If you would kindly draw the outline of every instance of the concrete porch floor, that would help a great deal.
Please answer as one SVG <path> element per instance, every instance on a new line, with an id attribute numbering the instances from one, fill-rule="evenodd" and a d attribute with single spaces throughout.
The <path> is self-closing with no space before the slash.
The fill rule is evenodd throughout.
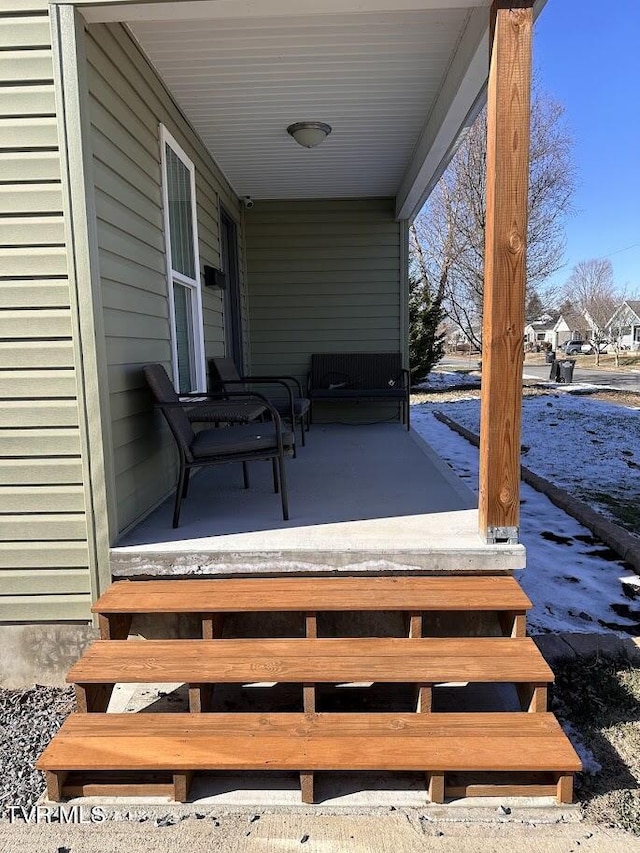
<path id="1" fill-rule="evenodd" d="M 257 462 L 250 465 L 251 489 L 243 490 L 240 464 L 204 469 L 193 478 L 178 530 L 171 529 L 173 496 L 124 537 L 110 553 L 113 576 L 180 574 L 216 575 L 295 572 L 344 571 L 502 572 L 525 567 L 525 552 L 522 545 L 485 545 L 477 531 L 477 498 L 418 435 L 391 423 L 368 425 L 314 425 L 307 435 L 307 446 L 298 448 L 298 458 L 286 461 L 291 520 L 281 519 L 279 497 L 273 493 L 270 462 Z"/>

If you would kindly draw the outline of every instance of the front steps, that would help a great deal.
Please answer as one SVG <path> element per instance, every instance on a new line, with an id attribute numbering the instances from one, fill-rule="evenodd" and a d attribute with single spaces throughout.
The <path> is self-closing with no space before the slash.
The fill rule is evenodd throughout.
<path id="1" fill-rule="evenodd" d="M 185 802 L 194 773 L 205 771 L 298 770 L 303 802 L 314 801 L 314 774 L 319 771 L 365 770 L 418 771 L 426 775 L 430 801 L 442 803 L 447 796 L 555 795 L 559 802 L 571 802 L 573 773 L 581 769 L 578 757 L 552 714 L 547 713 L 547 688 L 554 677 L 532 641 L 525 637 L 525 615 L 531 604 L 512 577 L 449 577 L 267 578 L 234 580 L 126 581 L 113 584 L 96 604 L 103 639 L 96 642 L 70 671 L 67 680 L 76 685 L 78 711 L 66 721 L 37 764 L 46 773 L 49 798 L 56 801 L 68 796 L 164 794 Z M 318 688 L 347 682 L 411 686 L 414 712 L 402 710 L 337 713 L 319 706 Z M 268 681 L 300 686 L 299 712 L 233 713 L 214 711 L 216 691 L 226 685 Z M 187 683 L 190 713 L 105 714 L 115 683 Z M 432 709 L 442 683 L 515 684 L 521 710 L 513 712 L 445 712 Z M 323 627 L 324 612 L 391 611 L 406 613 L 405 637 L 325 637 Z M 300 639 L 233 639 L 224 635 L 225 613 L 300 612 L 307 635 Z M 125 642 L 134 614 L 197 613 L 203 639 Z M 443 612 L 463 614 L 496 613 L 504 636 L 429 637 L 430 615 Z"/>

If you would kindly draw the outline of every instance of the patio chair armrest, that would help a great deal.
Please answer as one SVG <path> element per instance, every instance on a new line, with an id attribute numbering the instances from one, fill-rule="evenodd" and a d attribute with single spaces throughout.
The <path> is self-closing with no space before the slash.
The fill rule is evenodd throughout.
<path id="1" fill-rule="evenodd" d="M 240 384 L 245 385 L 253 383 L 260 384 L 268 384 L 272 385 L 277 384 L 281 385 L 286 389 L 288 397 L 291 421 L 295 425 L 295 418 L 294 397 L 292 389 L 285 381 L 270 377 L 244 377 L 238 380 L 224 380 L 224 386 L 235 384 Z M 225 392 L 229 394 L 234 392 Z"/>
<path id="2" fill-rule="evenodd" d="M 302 397 L 302 387 L 300 381 L 296 378 L 292 376 L 286 375 L 273 376 L 267 375 L 260 375 L 258 376 L 245 376 L 241 378 L 249 382 L 255 382 L 265 384 L 271 383 L 278 384 L 292 383 L 297 388 L 299 396 Z"/>
<path id="3" fill-rule="evenodd" d="M 212 401 L 223 402 L 228 398 L 236 397 L 245 400 L 252 398 L 260 401 L 261 403 L 270 413 L 276 426 L 276 432 L 281 435 L 281 417 L 277 410 L 269 400 L 263 395 L 256 392 L 244 391 L 230 391 L 225 393 L 223 397 L 217 397 L 210 395 L 194 395 L 198 397 L 206 396 L 210 399 L 202 400 L 195 399 L 182 401 L 159 401 L 155 403 L 155 407 L 160 409 L 179 408 L 192 410 L 201 408 L 210 411 Z M 229 413 L 222 410 L 219 418 L 220 422 L 227 422 L 237 420 L 229 417 Z M 213 416 L 209 415 L 208 420 L 214 420 Z"/>

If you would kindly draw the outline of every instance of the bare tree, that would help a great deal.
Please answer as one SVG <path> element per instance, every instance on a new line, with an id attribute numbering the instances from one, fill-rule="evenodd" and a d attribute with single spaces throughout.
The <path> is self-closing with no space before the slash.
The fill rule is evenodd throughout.
<path id="1" fill-rule="evenodd" d="M 592 341 L 595 347 L 595 364 L 599 364 L 600 349 L 607 340 L 606 326 L 623 298 L 622 294 L 616 289 L 611 261 L 606 258 L 595 258 L 579 262 L 575 265 L 564 289 L 564 298 L 588 317 L 592 327 Z"/>
<path id="2" fill-rule="evenodd" d="M 434 281 L 444 281 L 446 310 L 453 321 L 462 329 L 473 344 L 480 350 L 484 284 L 484 236 L 486 216 L 485 195 L 486 153 L 486 111 L 483 111 L 466 135 L 415 224 L 415 232 L 429 267 L 429 274 Z M 572 210 L 571 202 L 575 183 L 575 171 L 571 155 L 572 142 L 564 125 L 562 105 L 535 87 L 532 101 L 527 260 L 527 295 L 537 292 L 544 303 L 550 301 L 543 288 L 548 278 L 562 266 L 565 241 L 564 219 Z"/>

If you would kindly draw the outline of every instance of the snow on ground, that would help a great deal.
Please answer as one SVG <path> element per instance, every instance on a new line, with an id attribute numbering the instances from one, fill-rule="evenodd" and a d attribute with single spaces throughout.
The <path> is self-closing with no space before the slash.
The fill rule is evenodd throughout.
<path id="1" fill-rule="evenodd" d="M 636 576 L 616 559 L 612 552 L 592 536 L 591 532 L 554 505 L 543 495 L 523 483 L 521 487 L 521 540 L 527 549 L 527 568 L 518 578 L 534 605 L 528 617 L 530 633 L 563 632 L 614 632 L 622 636 L 640 634 L 640 610 L 622 593 L 621 578 Z M 447 415 L 473 429 L 478 429 L 469 416 L 463 418 L 458 411 L 470 412 L 469 401 L 435 406 L 428 404 L 412 406 L 412 424 L 415 429 L 473 490 L 478 491 L 478 449 L 433 417 L 434 408 L 446 410 Z M 538 449 L 542 456 L 546 447 L 543 439 Z M 591 470 L 595 477 L 595 463 Z"/>
<path id="2" fill-rule="evenodd" d="M 635 410 L 582 396 L 561 392 L 555 395 L 528 398 L 524 400 L 522 430 L 522 461 L 527 467 L 590 504 L 597 511 L 619 522 L 619 517 L 611 509 L 611 500 L 628 504 L 640 504 L 640 420 Z M 479 401 L 466 400 L 438 406 L 444 413 L 477 434 L 479 430 Z"/>
<path id="3" fill-rule="evenodd" d="M 472 375 L 464 372 L 440 370 L 435 369 L 422 381 L 412 385 L 412 391 L 434 391 L 455 389 L 456 387 L 474 385 L 480 386 L 480 377 L 476 375 Z"/>

